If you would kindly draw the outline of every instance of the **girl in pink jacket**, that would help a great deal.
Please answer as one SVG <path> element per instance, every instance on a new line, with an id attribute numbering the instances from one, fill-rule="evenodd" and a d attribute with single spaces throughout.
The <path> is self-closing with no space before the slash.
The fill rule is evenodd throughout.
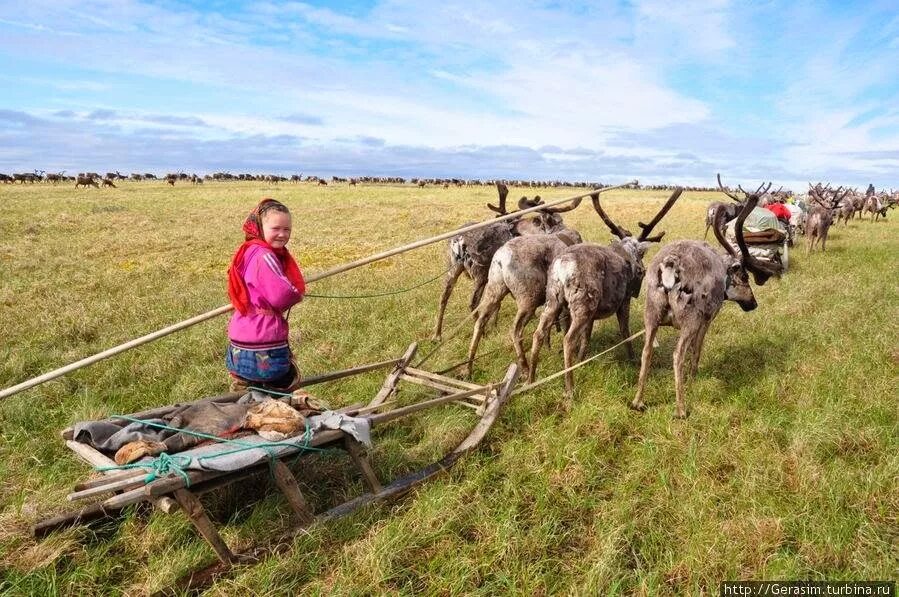
<path id="1" fill-rule="evenodd" d="M 249 215 L 243 225 L 246 241 L 237 249 L 229 268 L 229 296 L 235 311 L 228 325 L 229 346 L 226 357 L 227 366 L 232 378 L 232 391 L 243 391 L 249 384 L 287 391 L 295 389 L 300 377 L 288 343 L 288 324 L 285 314 L 291 307 L 302 300 L 305 290 L 305 283 L 300 269 L 286 247 L 291 235 L 291 216 L 287 207 L 274 199 L 266 198 L 261 201 Z"/>

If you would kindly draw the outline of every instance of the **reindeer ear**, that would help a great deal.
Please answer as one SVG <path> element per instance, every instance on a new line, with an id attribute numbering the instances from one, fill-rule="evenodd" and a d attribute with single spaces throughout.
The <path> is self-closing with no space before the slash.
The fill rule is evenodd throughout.
<path id="1" fill-rule="evenodd" d="M 653 243 L 645 241 L 637 243 L 638 252 L 641 257 L 646 254 L 646 253 Z"/>

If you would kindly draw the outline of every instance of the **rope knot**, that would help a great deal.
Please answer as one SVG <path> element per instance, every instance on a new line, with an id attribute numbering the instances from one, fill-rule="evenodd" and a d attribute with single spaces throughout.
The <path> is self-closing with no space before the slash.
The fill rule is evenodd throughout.
<path id="1" fill-rule="evenodd" d="M 144 481 L 145 483 L 149 483 L 158 478 L 161 478 L 173 473 L 177 474 L 183 478 L 187 487 L 190 487 L 190 479 L 188 474 L 184 469 L 190 462 L 190 458 L 183 456 L 173 456 L 164 452 L 148 463 L 141 463 L 141 466 L 150 467 L 148 474 Z"/>

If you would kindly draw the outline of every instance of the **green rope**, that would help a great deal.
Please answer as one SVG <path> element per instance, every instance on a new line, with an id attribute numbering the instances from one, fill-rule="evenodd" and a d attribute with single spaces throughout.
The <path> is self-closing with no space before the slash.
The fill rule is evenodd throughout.
<path id="1" fill-rule="evenodd" d="M 220 437 L 188 429 L 177 428 L 167 425 L 139 419 L 124 415 L 115 415 L 110 419 L 119 419 L 142 424 L 150 427 L 182 433 L 227 444 L 233 444 L 241 447 L 235 449 L 204 456 L 200 456 L 195 459 L 201 464 L 203 460 L 215 458 L 256 449 L 261 449 L 267 453 L 269 460 L 270 472 L 273 473 L 273 466 L 278 457 L 273 448 L 282 447 L 299 448 L 300 452 L 309 451 L 324 452 L 328 450 L 310 446 L 312 432 L 307 419 L 301 445 L 288 441 L 252 443 Z M 142 468 L 150 469 L 145 480 L 145 484 L 171 473 L 176 473 L 184 479 L 187 486 L 190 486 L 190 479 L 184 468 L 190 464 L 192 458 L 184 455 L 170 455 L 164 452 L 148 462 L 141 462 L 122 465 L 103 467 L 96 467 L 97 471 L 124 470 Z"/>
<path id="2" fill-rule="evenodd" d="M 183 478 L 187 487 L 190 487 L 190 479 L 188 474 L 183 467 L 187 466 L 190 462 L 190 458 L 185 456 L 173 456 L 163 452 L 149 462 L 141 463 L 134 463 L 117 466 L 97 467 L 96 470 L 101 471 L 135 469 L 140 468 L 149 469 L 147 475 L 144 479 L 145 484 L 149 483 L 159 478 L 175 473 Z"/>
<path id="3" fill-rule="evenodd" d="M 451 268 L 452 266 L 446 270 L 427 280 L 409 288 L 388 292 L 367 294 L 353 295 L 331 295 L 306 293 L 305 297 L 317 298 L 340 299 L 373 298 L 395 295 L 407 292 L 421 287 L 432 282 L 445 275 Z"/>

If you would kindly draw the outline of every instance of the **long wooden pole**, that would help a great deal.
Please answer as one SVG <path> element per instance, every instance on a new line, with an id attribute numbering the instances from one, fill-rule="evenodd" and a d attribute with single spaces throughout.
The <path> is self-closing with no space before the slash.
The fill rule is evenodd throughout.
<path id="1" fill-rule="evenodd" d="M 597 189 L 593 189 L 588 192 L 566 198 L 550 201 L 538 206 L 519 211 L 411 243 L 379 253 L 310 276 L 305 280 L 310 283 L 405 252 L 412 250 L 496 223 L 513 219 L 543 209 L 608 191 L 634 185 L 636 180 L 619 185 Z M 100 361 L 226 313 L 233 311 L 233 306 L 229 304 L 130 341 L 0 391 L 0 400 L 18 393 Z"/>

